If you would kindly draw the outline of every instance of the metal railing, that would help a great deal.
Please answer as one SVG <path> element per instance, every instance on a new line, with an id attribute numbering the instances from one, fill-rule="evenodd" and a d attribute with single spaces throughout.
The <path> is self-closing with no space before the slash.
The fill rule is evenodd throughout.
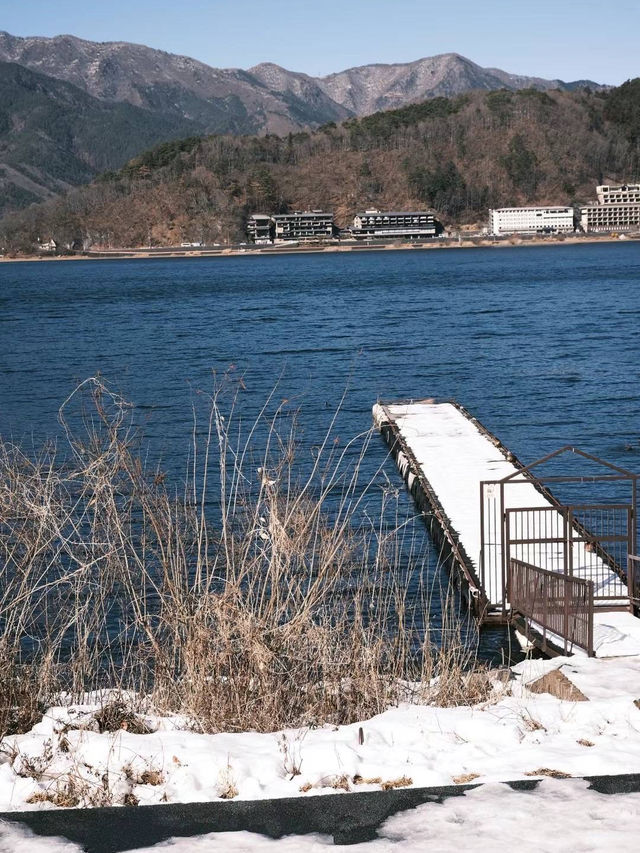
<path id="1" fill-rule="evenodd" d="M 577 646 L 593 657 L 594 582 L 541 568 L 511 557 L 508 566 L 508 596 L 512 612 L 523 617 L 528 627 L 542 636 L 544 646 L 548 643 L 569 653 Z"/>
<path id="2" fill-rule="evenodd" d="M 628 554 L 628 567 L 627 572 L 629 593 L 632 610 L 635 615 L 640 615 L 640 556 Z"/>
<path id="3" fill-rule="evenodd" d="M 594 597 L 599 604 L 614 607 L 628 606 L 632 591 L 627 586 L 627 556 L 632 553 L 633 541 L 632 532 L 633 522 L 631 506 L 622 504 L 600 505 L 582 505 L 516 508 L 506 510 L 505 526 L 506 556 L 537 567 L 594 582 Z"/>

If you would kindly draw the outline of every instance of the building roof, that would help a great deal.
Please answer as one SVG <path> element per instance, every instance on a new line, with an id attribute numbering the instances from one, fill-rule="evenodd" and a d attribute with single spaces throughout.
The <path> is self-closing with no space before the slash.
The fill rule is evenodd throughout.
<path id="1" fill-rule="evenodd" d="M 294 211 L 289 213 L 281 214 L 274 214 L 273 217 L 274 219 L 294 217 L 295 216 L 313 216 L 332 217 L 334 213 L 330 212 L 326 212 L 315 210 L 311 211 Z"/>
<path id="2" fill-rule="evenodd" d="M 545 205 L 543 206 L 533 206 L 513 207 L 509 207 L 490 209 L 490 213 L 499 213 L 515 211 L 560 211 L 567 212 L 574 209 L 567 205 Z"/>
<path id="3" fill-rule="evenodd" d="M 432 210 L 416 211 L 376 211 L 370 210 L 368 211 L 356 213 L 356 217 L 375 216 L 423 216 L 427 215 L 432 216 L 436 215 Z"/>

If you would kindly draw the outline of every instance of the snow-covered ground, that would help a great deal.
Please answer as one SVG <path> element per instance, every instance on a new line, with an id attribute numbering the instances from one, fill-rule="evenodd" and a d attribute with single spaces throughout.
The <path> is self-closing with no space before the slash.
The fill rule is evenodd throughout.
<path id="1" fill-rule="evenodd" d="M 423 786 L 499 782 L 553 774 L 576 776 L 640 772 L 640 709 L 633 700 L 640 699 L 640 658 L 594 659 L 572 657 L 519 663 L 510 682 L 497 682 L 493 697 L 477 706 L 448 708 L 407 704 L 351 726 L 293 730 L 273 734 L 243 733 L 202 734 L 186 728 L 184 718 L 143 715 L 151 734 L 136 734 L 128 729 L 99 733 L 94 718 L 98 705 L 52 707 L 30 733 L 4 738 L 0 755 L 0 811 L 51 808 L 64 805 L 151 804 L 157 803 L 271 798 L 381 789 L 385 784 Z M 561 820 L 586 837 L 589 823 L 611 834 L 630 831 L 628 819 L 614 821 L 613 811 L 626 810 L 640 830 L 640 795 L 624 796 L 617 807 L 576 780 L 556 786 L 546 780 L 539 793 L 516 794 L 504 786 L 490 785 L 428 813 L 423 809 L 389 820 L 377 849 L 389 849 L 405 830 L 418 849 L 432 833 L 447 832 L 447 845 L 475 825 L 473 844 L 487 838 L 497 825 L 528 840 L 540 810 L 526 798 L 541 798 L 545 809 L 544 831 L 552 839 Z M 589 701 L 569 701 L 531 692 L 526 685 L 553 669 L 559 669 Z M 179 846 L 174 849 L 261 849 L 272 842 L 244 841 L 236 834 L 230 842 L 212 848 Z M 279 841 L 283 849 L 315 849 L 327 840 Z M 514 823 L 513 808 L 532 814 L 523 825 Z M 551 817 L 546 813 L 556 800 L 565 804 Z M 478 820 L 490 802 L 491 821 Z M 604 849 L 608 844 L 590 847 L 580 843 L 582 849 Z M 569 809 L 567 799 L 582 804 Z"/>

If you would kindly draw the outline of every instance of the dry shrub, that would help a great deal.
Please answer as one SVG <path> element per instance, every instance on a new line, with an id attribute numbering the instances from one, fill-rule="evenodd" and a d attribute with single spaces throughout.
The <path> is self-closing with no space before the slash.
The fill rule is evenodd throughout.
<path id="1" fill-rule="evenodd" d="M 117 701 L 106 705 L 94 715 L 94 719 L 98 722 L 98 729 L 100 733 L 106 732 L 113 732 L 122 729 L 134 734 L 149 734 L 152 730 L 135 714 L 130 709 L 123 701 Z"/>
<path id="2" fill-rule="evenodd" d="M 446 646 L 440 654 L 434 655 L 437 665 L 437 678 L 429 698 L 430 703 L 443 707 L 453 707 L 463 705 L 474 705 L 486 702 L 491 698 L 494 692 L 494 674 L 488 667 L 479 666 L 475 669 L 469 669 L 469 655 L 465 654 L 461 639 L 456 639 L 451 649 Z"/>
<path id="3" fill-rule="evenodd" d="M 17 662 L 18 655 L 5 648 L 0 651 L 0 740 L 4 735 L 19 734 L 29 731 L 41 718 L 45 709 L 45 705 L 38 691 L 33 689 L 38 680 L 38 667 L 19 666 Z M 0 640 L 0 650 L 2 646 L 2 640 Z"/>
<path id="4" fill-rule="evenodd" d="M 163 774 L 157 770 L 145 770 L 140 776 L 139 784 L 144 785 L 157 786 L 163 784 L 165 780 Z"/>
<path id="5" fill-rule="evenodd" d="M 60 808 L 70 808 L 77 807 L 81 801 L 75 786 L 72 782 L 68 782 L 62 785 L 56 785 L 51 790 L 39 791 L 30 796 L 26 801 L 31 804 L 48 802 Z"/>
<path id="6" fill-rule="evenodd" d="M 304 480 L 297 475 L 295 423 L 282 435 L 280 407 L 268 417 L 266 408 L 244 436 L 235 424 L 235 401 L 223 408 L 224 390 L 214 391 L 203 445 L 193 444 L 193 468 L 183 492 L 173 494 L 160 471 L 146 472 L 137 451 L 127 403 L 93 378 L 74 392 L 60 411 L 71 451 L 64 459 L 50 447 L 34 458 L 11 445 L 0 444 L 0 613 L 2 676 L 11 680 L 0 702 L 0 731 L 29 728 L 40 709 L 63 689 L 80 699 L 90 690 L 109 687 L 150 697 L 157 707 L 187 714 L 202 731 L 275 730 L 288 727 L 348 723 L 375 715 L 406 696 L 407 684 L 435 682 L 428 699 L 446 704 L 484 700 L 489 693 L 488 677 L 467 672 L 474 655 L 464 645 L 456 618 L 445 628 L 445 644 L 433 643 L 427 626 L 416 625 L 406 601 L 411 569 L 399 570 L 406 521 L 391 525 L 360 520 L 359 512 L 370 484 L 361 482 L 360 468 L 372 431 L 341 447 L 328 434 Z M 133 709 L 116 702 L 95 715 L 101 730 L 147 731 Z M 73 408 L 77 402 L 84 413 L 82 431 L 70 427 L 80 421 Z"/>

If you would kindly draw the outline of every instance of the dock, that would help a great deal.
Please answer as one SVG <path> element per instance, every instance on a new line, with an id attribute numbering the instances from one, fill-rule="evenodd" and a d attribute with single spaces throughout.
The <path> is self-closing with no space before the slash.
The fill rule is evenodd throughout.
<path id="1" fill-rule="evenodd" d="M 636 556 L 637 475 L 568 445 L 526 466 L 458 402 L 427 399 L 377 404 L 373 407 L 374 423 L 384 437 L 448 570 L 481 624 L 514 623 L 532 642 L 550 653 L 572 653 L 605 656 L 640 654 L 640 620 L 636 616 L 640 591 L 640 564 Z M 623 490 L 626 498 L 615 504 L 582 503 L 561 505 L 548 486 L 562 480 L 582 483 L 613 482 Z M 579 477 L 544 477 L 545 463 L 565 453 L 572 454 L 585 466 Z"/>

